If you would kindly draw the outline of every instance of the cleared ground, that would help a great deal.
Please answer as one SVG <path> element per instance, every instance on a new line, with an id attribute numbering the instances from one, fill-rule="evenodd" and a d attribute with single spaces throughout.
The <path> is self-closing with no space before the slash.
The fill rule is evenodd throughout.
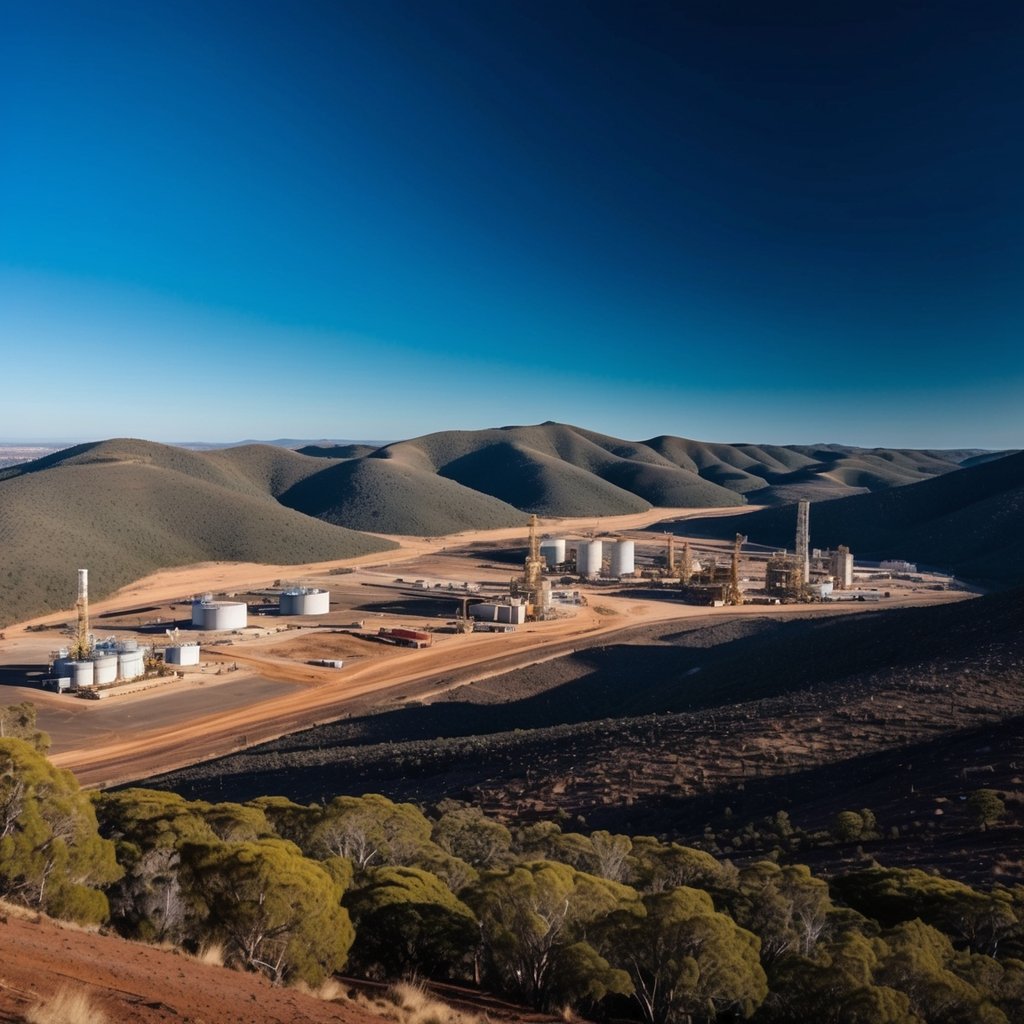
<path id="1" fill-rule="evenodd" d="M 710 622 L 723 615 L 797 617 L 808 615 L 806 606 L 705 609 L 679 604 L 669 599 L 616 593 L 615 589 L 587 588 L 590 604 L 567 618 L 529 625 L 507 635 L 461 635 L 446 631 L 461 603 L 461 582 L 480 584 L 482 594 L 505 587 L 518 568 L 502 549 L 525 544 L 526 527 L 438 538 L 396 538 L 403 548 L 387 555 L 293 567 L 212 563 L 160 573 L 132 585 L 92 608 L 97 634 L 106 629 L 159 642 L 170 622 L 185 623 L 187 596 L 206 591 L 234 593 L 257 605 L 264 589 L 287 581 L 326 585 L 333 595 L 329 617 L 286 620 L 273 615 L 250 617 L 251 629 L 204 647 L 207 671 L 133 696 L 90 702 L 14 686 L 3 696 L 6 703 L 29 698 L 39 705 L 41 726 L 52 734 L 54 761 L 75 771 L 84 784 L 105 785 L 140 778 L 230 752 L 323 722 L 444 693 L 446 689 L 599 643 L 625 629 L 659 622 Z M 0 665 L 17 668 L 40 663 L 61 641 L 60 626 L 73 620 L 70 612 L 8 629 L 0 647 Z M 662 509 L 613 519 L 544 522 L 545 533 L 581 536 L 587 531 L 630 531 L 692 512 Z M 432 649 L 415 651 L 385 646 L 371 638 L 382 624 L 437 628 Z M 963 593 L 909 587 L 894 594 L 886 606 L 949 602 Z M 342 671 L 305 664 L 317 657 L 342 657 L 347 663 Z M 843 615 L 865 606 L 815 607 L 814 614 Z"/>

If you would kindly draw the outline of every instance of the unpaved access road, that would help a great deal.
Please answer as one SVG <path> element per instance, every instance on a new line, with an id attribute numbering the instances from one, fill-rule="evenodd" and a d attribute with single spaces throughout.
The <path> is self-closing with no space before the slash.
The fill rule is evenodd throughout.
<path id="1" fill-rule="evenodd" d="M 177 683 L 128 697 L 86 703 L 34 690 L 13 692 L 9 699 L 33 699 L 40 707 L 40 723 L 54 733 L 53 762 L 72 770 L 84 785 L 105 786 L 132 781 L 232 752 L 313 725 L 403 701 L 428 699 L 454 686 L 598 643 L 615 632 L 664 621 L 710 620 L 723 614 L 790 616 L 809 614 L 807 606 L 705 608 L 598 592 L 591 594 L 591 604 L 573 617 L 531 624 L 511 634 L 438 636 L 430 650 L 393 650 L 337 670 L 302 664 L 275 651 L 275 641 L 257 640 L 206 649 L 207 660 L 220 664 L 222 676 L 206 675 L 200 685 Z M 137 582 L 92 607 L 98 613 L 177 599 L 184 593 L 237 590 L 266 586 L 274 577 L 300 577 L 340 567 L 398 567 L 465 545 L 525 539 L 525 527 L 421 539 L 399 538 L 401 550 L 344 561 L 305 566 L 211 563 L 163 572 Z M 732 508 L 717 510 L 657 509 L 636 515 L 599 519 L 543 521 L 543 530 L 571 533 L 636 529 L 664 520 L 738 511 Z M 8 629 L 0 647 L 7 661 L 12 650 L 40 644 L 24 623 Z M 959 593 L 910 595 L 886 605 L 958 599 Z M 813 614 L 844 614 L 865 609 L 861 606 L 814 607 Z"/>

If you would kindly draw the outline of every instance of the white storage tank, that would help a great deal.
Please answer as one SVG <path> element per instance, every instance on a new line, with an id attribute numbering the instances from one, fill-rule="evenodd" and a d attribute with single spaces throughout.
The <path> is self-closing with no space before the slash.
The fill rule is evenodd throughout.
<path id="1" fill-rule="evenodd" d="M 198 628 L 214 631 L 223 631 L 246 628 L 247 624 L 247 605 L 243 602 L 215 602 L 204 599 L 192 603 L 192 624 Z"/>
<path id="2" fill-rule="evenodd" d="M 72 689 L 87 688 L 94 685 L 94 663 L 90 661 L 76 661 L 68 659 L 60 662 L 55 668 L 54 675 L 58 677 L 66 677 L 70 679 L 70 685 Z"/>
<path id="3" fill-rule="evenodd" d="M 185 665 L 198 665 L 200 661 L 200 644 L 181 644 L 165 647 L 164 658 L 165 664 Z"/>
<path id="4" fill-rule="evenodd" d="M 545 559 L 548 568 L 551 569 L 565 562 L 566 558 L 566 543 L 565 539 L 546 539 L 541 541 L 539 552 L 541 557 Z"/>
<path id="5" fill-rule="evenodd" d="M 127 681 L 139 678 L 145 674 L 144 652 L 138 649 L 137 644 L 132 642 L 133 649 L 127 649 L 127 642 L 117 654 L 118 676 L 121 680 Z"/>
<path id="6" fill-rule="evenodd" d="M 599 575 L 601 571 L 603 555 L 603 546 L 601 540 L 579 541 L 577 547 L 576 568 L 577 574 L 584 577 L 590 577 Z"/>
<path id="7" fill-rule="evenodd" d="M 616 543 L 612 548 L 610 555 L 610 575 L 615 578 L 633 574 L 635 570 L 635 542 L 631 540 L 624 540 Z"/>
<path id="8" fill-rule="evenodd" d="M 295 588 L 281 593 L 279 599 L 279 611 L 281 615 L 321 615 L 329 613 L 330 595 L 328 591 L 319 589 Z"/>
<path id="9" fill-rule="evenodd" d="M 118 677 L 118 656 L 114 653 L 102 653 L 93 655 L 92 660 L 94 666 L 93 679 L 95 685 L 107 685 L 116 681 Z"/>

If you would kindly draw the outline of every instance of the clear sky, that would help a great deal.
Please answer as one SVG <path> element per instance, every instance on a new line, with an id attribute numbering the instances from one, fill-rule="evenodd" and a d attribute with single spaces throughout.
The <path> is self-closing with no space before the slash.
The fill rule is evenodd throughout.
<path id="1" fill-rule="evenodd" d="M 951 447 L 1020 447 L 1024 436 L 1024 4 L 974 2 L 575 2 L 571 0 L 278 0 L 73 3 L 35 0 L 0 7 L 0 438 L 211 440 L 284 437 L 397 439 L 436 430 L 558 420 L 639 440 L 663 432 L 711 440 Z"/>

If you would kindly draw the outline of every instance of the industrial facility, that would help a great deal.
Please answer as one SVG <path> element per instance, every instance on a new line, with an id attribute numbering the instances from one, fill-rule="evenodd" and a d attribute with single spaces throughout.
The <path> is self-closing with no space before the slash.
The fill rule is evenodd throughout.
<path id="1" fill-rule="evenodd" d="M 78 574 L 78 593 L 76 605 L 77 621 L 74 641 L 70 646 L 51 653 L 50 676 L 52 684 L 58 691 L 88 689 L 136 679 L 145 674 L 145 651 L 133 640 L 118 641 L 111 637 L 97 642 L 90 631 L 88 599 L 88 569 L 79 569 Z"/>

